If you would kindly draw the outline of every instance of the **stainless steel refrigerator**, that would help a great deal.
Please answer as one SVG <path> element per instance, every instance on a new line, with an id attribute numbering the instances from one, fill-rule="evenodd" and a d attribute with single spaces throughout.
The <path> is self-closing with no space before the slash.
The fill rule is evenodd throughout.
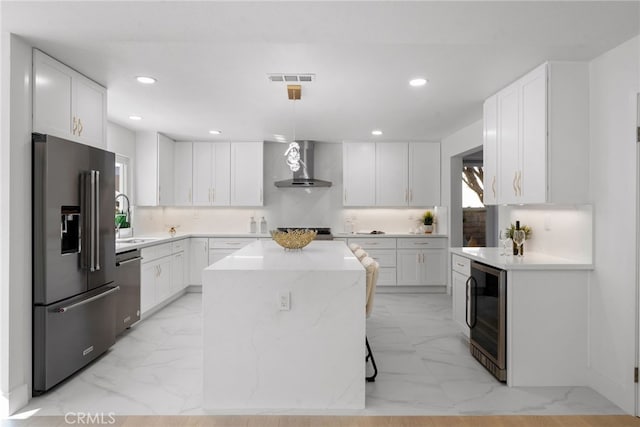
<path id="1" fill-rule="evenodd" d="M 33 394 L 45 392 L 98 357 L 115 342 L 115 293 L 119 290 L 115 283 L 115 231 L 114 227 L 115 197 L 115 157 L 114 153 L 47 135 L 33 133 L 32 137 L 33 261 Z"/>

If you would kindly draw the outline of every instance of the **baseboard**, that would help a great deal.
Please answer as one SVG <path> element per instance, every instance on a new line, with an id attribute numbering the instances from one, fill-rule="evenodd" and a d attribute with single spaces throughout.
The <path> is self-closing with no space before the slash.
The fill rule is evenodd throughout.
<path id="1" fill-rule="evenodd" d="M 398 293 L 420 293 L 447 294 L 447 288 L 446 284 L 441 286 L 376 286 L 376 293 L 387 293 L 391 294 Z"/>
<path id="2" fill-rule="evenodd" d="M 13 414 L 23 407 L 27 405 L 29 400 L 29 392 L 27 384 L 22 384 L 7 394 L 0 395 L 0 420 Z"/>
<path id="3" fill-rule="evenodd" d="M 202 293 L 202 285 L 188 285 L 186 289 L 186 293 Z"/>

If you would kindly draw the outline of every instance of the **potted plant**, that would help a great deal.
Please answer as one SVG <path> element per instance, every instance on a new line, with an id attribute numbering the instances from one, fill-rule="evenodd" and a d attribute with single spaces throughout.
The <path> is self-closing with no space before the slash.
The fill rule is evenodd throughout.
<path id="1" fill-rule="evenodd" d="M 434 215 L 433 214 L 430 210 L 428 210 L 423 214 L 423 218 L 422 216 L 424 227 L 425 233 L 429 234 L 433 232 Z"/>
<path id="2" fill-rule="evenodd" d="M 525 234 L 525 241 L 529 239 L 531 237 L 532 231 L 531 227 L 530 227 L 526 225 L 521 225 L 519 229 L 524 230 Z M 506 229 L 509 239 L 512 239 L 516 227 L 513 223 Z M 518 254 L 518 249 L 515 243 L 513 243 L 513 254 L 516 255 Z M 523 249 L 524 245 L 520 245 L 523 247 L 521 249 L 523 254 L 524 247 Z"/>

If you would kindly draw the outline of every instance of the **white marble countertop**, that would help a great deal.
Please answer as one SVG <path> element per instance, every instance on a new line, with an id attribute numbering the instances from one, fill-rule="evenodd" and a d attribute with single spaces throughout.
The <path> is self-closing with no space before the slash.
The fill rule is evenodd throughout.
<path id="1" fill-rule="evenodd" d="M 198 238 L 252 238 L 256 239 L 261 238 L 265 238 L 269 239 L 272 237 L 267 233 L 177 233 L 173 238 L 167 233 L 151 233 L 124 239 L 144 240 L 145 241 L 130 243 L 116 241 L 115 249 L 116 253 L 153 246 L 156 245 L 193 237 Z"/>
<path id="2" fill-rule="evenodd" d="M 501 249 L 494 247 L 455 247 L 450 249 L 450 252 L 473 260 L 497 267 L 506 270 L 592 270 L 594 267 L 592 263 L 533 252 L 525 252 L 524 257 L 519 257 L 511 255 L 503 256 L 500 255 Z"/>
<path id="3" fill-rule="evenodd" d="M 242 248 L 208 267 L 207 270 L 243 271 L 254 270 L 317 271 L 340 271 L 353 270 L 358 271 L 363 270 L 362 265 L 349 249 L 343 241 L 313 241 L 308 245 L 300 250 L 286 250 L 272 240 L 259 240 Z"/>
<path id="4" fill-rule="evenodd" d="M 115 252 L 120 253 L 126 251 L 143 248 L 187 238 L 241 238 L 272 239 L 269 233 L 209 233 L 202 232 L 178 233 L 173 238 L 166 232 L 161 233 L 151 233 L 132 237 L 126 239 L 145 240 L 142 242 L 129 243 L 116 241 Z M 422 234 L 400 233 L 377 234 L 349 233 L 332 233 L 335 238 L 408 238 L 412 237 L 441 238 L 445 238 L 449 236 L 440 234 Z"/>

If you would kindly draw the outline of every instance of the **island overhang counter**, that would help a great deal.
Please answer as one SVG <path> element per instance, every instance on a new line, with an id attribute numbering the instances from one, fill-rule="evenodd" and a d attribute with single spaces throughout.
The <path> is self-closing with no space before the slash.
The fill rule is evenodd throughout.
<path id="1" fill-rule="evenodd" d="M 205 409 L 219 410 L 256 409 L 363 409 L 365 402 L 365 309 L 366 281 L 365 270 L 343 241 L 314 241 L 301 250 L 287 251 L 272 241 L 259 240 L 206 268 L 203 273 L 203 405 Z"/>

